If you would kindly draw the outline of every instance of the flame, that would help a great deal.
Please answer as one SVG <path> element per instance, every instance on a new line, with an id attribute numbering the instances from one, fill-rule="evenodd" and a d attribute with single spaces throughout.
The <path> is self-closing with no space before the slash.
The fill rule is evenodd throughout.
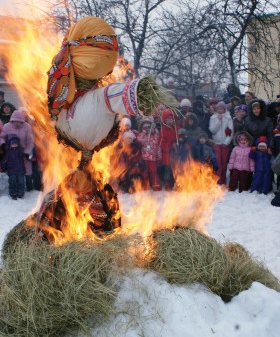
<path id="1" fill-rule="evenodd" d="M 210 223 L 213 213 L 213 208 L 217 201 L 222 197 L 224 192 L 217 184 L 218 178 L 213 173 L 211 168 L 207 165 L 190 160 L 181 167 L 175 169 L 175 177 L 176 183 L 174 191 L 164 192 L 164 198 L 161 194 L 158 198 L 156 193 L 148 192 L 140 192 L 133 195 L 133 201 L 128 210 L 122 209 L 122 216 L 125 223 L 122 229 L 129 234 L 135 234 L 141 232 L 144 237 L 151 235 L 153 231 L 167 228 L 172 229 L 177 226 L 194 228 L 207 235 L 206 225 Z"/>
<path id="2" fill-rule="evenodd" d="M 43 26 L 41 22 L 10 18 L 5 25 L 6 44 L 0 44 L 0 52 L 7 61 L 8 74 L 6 79 L 15 86 L 32 125 L 36 136 L 35 141 L 41 157 L 40 163 L 42 168 L 43 174 L 44 193 L 51 191 L 59 186 L 67 212 L 65 217 L 61 222 L 62 233 L 54 228 L 49 228 L 49 234 L 58 245 L 71 240 L 77 240 L 90 237 L 96 239 L 88 225 L 92 218 L 89 212 L 89 204 L 82 205 L 78 202 L 79 196 L 87 193 L 87 188 L 82 175 L 75 175 L 76 183 L 74 188 L 69 188 L 67 177 L 77 168 L 79 154 L 70 147 L 65 147 L 57 142 L 57 137 L 48 112 L 46 91 L 47 75 L 53 57 L 59 50 L 61 40 L 51 24 Z M 217 180 L 209 167 L 190 162 L 176 173 L 176 178 L 178 185 L 178 190 L 174 192 L 165 192 L 163 197 L 148 191 L 135 193 L 131 196 L 129 208 L 125 210 L 125 205 L 121 206 L 121 214 L 117 214 L 116 218 L 122 216 L 122 231 L 127 234 L 140 233 L 144 236 L 150 235 L 152 231 L 162 228 L 171 228 L 176 224 L 184 226 L 192 226 L 206 233 L 205 225 L 209 223 L 215 202 L 224 194 L 217 185 Z M 121 170 L 117 164 L 112 166 L 112 157 L 117 163 L 116 150 L 116 143 L 95 154 L 91 171 L 103 184 L 107 181 L 114 182 Z M 131 64 L 121 57 L 109 81 L 112 82 L 126 80 L 135 76 Z M 43 194 L 38 199 L 39 206 Z"/>

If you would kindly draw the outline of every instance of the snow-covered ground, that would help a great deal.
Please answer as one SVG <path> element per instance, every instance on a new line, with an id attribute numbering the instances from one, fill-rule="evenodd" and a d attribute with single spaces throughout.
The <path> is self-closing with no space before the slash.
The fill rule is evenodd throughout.
<path id="1" fill-rule="evenodd" d="M 216 295 L 208 291 L 204 286 L 199 284 L 179 286 L 170 284 L 163 278 L 154 273 L 138 269 L 130 275 L 125 276 L 121 281 L 120 291 L 117 298 L 116 307 L 117 314 L 111 317 L 100 325 L 92 329 L 92 336 L 139 337 L 242 337 L 280 337 L 280 294 L 258 283 L 254 283 L 250 289 L 241 293 L 230 302 L 226 304 Z M 280 208 L 272 207 L 270 202 L 274 194 L 264 195 L 250 193 L 226 192 L 224 197 L 215 206 L 212 221 L 207 227 L 209 235 L 221 242 L 225 241 L 238 242 L 257 258 L 265 262 L 266 266 L 280 279 Z M 0 192 L 0 245 L 10 229 L 27 216 L 36 207 L 38 192 L 27 192 L 24 199 L 15 201 L 10 198 L 6 190 Z M 121 209 L 129 209 L 131 196 L 127 194 L 119 195 Z M 159 193 L 157 197 L 165 197 L 164 191 Z"/>

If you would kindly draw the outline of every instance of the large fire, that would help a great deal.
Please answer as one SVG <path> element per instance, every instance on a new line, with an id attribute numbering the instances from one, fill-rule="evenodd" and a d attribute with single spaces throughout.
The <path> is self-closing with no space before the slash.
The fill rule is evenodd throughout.
<path id="1" fill-rule="evenodd" d="M 8 69 L 7 80 L 13 83 L 20 97 L 22 104 L 26 109 L 36 135 L 36 143 L 42 158 L 44 190 L 44 194 L 52 190 L 62 183 L 67 176 L 77 168 L 80 156 L 75 150 L 58 143 L 55 131 L 48 112 L 46 91 L 47 79 L 47 72 L 50 67 L 52 59 L 59 49 L 61 41 L 56 32 L 51 26 L 45 26 L 39 23 L 14 18 L 10 18 L 5 28 L 7 43 L 0 45 L 0 52 L 8 62 Z M 145 236 L 150 234 L 154 230 L 162 228 L 171 228 L 177 224 L 183 226 L 192 226 L 206 233 L 206 224 L 210 221 L 214 205 L 224 192 L 217 185 L 217 180 L 209 168 L 193 162 L 185 166 L 177 177 L 178 191 L 157 194 L 149 191 L 141 192 L 130 195 L 128 201 L 122 195 L 123 203 L 120 207 L 122 220 L 122 231 L 127 234 L 139 233 Z M 92 220 L 88 207 L 81 208 L 77 201 L 77 195 L 86 193 L 87 187 L 83 174 L 75 176 L 79 190 L 68 188 L 68 184 L 62 184 L 61 186 L 64 203 L 67 207 L 67 213 L 63 223 L 63 235 L 54 229 L 51 234 L 55 243 L 60 244 L 68 240 L 79 240 L 89 236 L 96 237 L 89 229 L 88 223 Z M 114 144 L 94 154 L 91 170 L 105 183 L 109 180 L 113 181 L 116 171 L 112 172 L 109 158 L 114 155 Z M 133 69 L 127 61 L 121 58 L 111 78 L 111 81 L 133 78 Z M 42 197 L 41 195 L 37 204 L 41 203 Z"/>

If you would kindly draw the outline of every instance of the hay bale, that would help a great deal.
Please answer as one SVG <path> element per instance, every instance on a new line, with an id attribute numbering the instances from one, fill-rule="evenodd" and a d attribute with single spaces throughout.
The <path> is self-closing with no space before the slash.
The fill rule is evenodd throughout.
<path id="1" fill-rule="evenodd" d="M 147 266 L 165 277 L 171 282 L 181 284 L 200 282 L 227 302 L 243 290 L 249 289 L 253 282 L 259 282 L 272 289 L 280 291 L 279 281 L 261 262 L 254 260 L 245 248 L 238 244 L 232 243 L 228 243 L 223 246 L 213 239 L 190 228 L 181 228 L 173 230 L 162 230 L 154 233 L 149 242 L 151 248 L 150 251 Z"/>
<path id="2" fill-rule="evenodd" d="M 151 247 L 149 259 L 148 267 L 156 271 L 167 278 L 170 282 L 182 284 L 199 282 L 202 283 L 214 293 L 219 294 L 222 292 L 222 286 L 229 269 L 229 261 L 222 246 L 218 244 L 215 240 L 190 228 L 179 228 L 175 230 L 162 230 L 155 233 L 151 239 L 150 243 Z"/>
<path id="3" fill-rule="evenodd" d="M 87 319 L 93 316 L 100 321 L 113 312 L 113 304 L 116 293 L 112 284 L 108 282 L 111 268 L 112 250 L 107 254 L 105 248 L 92 242 L 72 242 L 66 245 L 57 247 L 46 244 L 28 244 L 19 242 L 12 254 L 6 254 L 5 261 L 5 266 L 1 273 L 1 291 L 0 330 L 5 336 L 30 337 L 58 336 L 74 328 L 79 328 L 87 333 Z"/>
<path id="4" fill-rule="evenodd" d="M 28 244 L 33 241 L 37 241 L 40 237 L 43 241 L 43 239 L 36 230 L 36 227 L 31 225 L 32 223 L 33 217 L 36 215 L 32 215 L 27 219 L 22 221 L 15 226 L 10 231 L 6 236 L 1 250 L 2 255 L 2 259 L 5 260 L 7 255 L 13 254 L 17 248 L 18 243 L 23 243 Z"/>
<path id="5" fill-rule="evenodd" d="M 221 295 L 222 299 L 227 302 L 231 300 L 231 298 L 238 294 L 242 291 L 249 289 L 253 282 L 258 282 L 270 288 L 280 292 L 280 285 L 279 281 L 270 271 L 263 263 L 255 259 L 244 247 L 237 243 L 227 243 L 223 246 L 228 257 L 230 271 L 229 269 L 228 277 L 224 280 L 223 292 Z"/>

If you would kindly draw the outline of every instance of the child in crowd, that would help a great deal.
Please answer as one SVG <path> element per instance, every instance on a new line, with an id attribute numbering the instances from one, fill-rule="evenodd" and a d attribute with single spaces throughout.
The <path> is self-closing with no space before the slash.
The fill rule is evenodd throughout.
<path id="1" fill-rule="evenodd" d="M 192 157 L 192 145 L 187 134 L 186 129 L 182 128 L 178 130 L 178 143 L 176 142 L 174 143 L 170 152 L 170 156 L 172 171 L 175 172 L 181 173 L 181 169 L 184 164 Z"/>
<path id="2" fill-rule="evenodd" d="M 160 138 L 158 130 L 156 128 L 154 121 L 152 117 L 144 117 L 139 123 L 139 133 L 136 138 L 141 145 L 141 151 L 143 160 L 144 159 L 147 169 L 150 183 L 153 191 L 160 191 L 161 187 L 157 171 L 157 167 L 158 161 L 161 161 L 162 157 L 161 149 L 160 144 Z"/>
<path id="3" fill-rule="evenodd" d="M 221 184 L 226 184 L 226 178 L 227 166 L 229 157 L 230 149 L 230 145 L 233 135 L 233 122 L 229 112 L 225 103 L 222 101 L 216 105 L 217 114 L 216 112 L 210 119 L 209 130 L 211 131 L 214 144 L 214 151 L 217 159 L 218 165 L 217 175 L 219 176 L 218 184 L 223 185 Z"/>
<path id="4" fill-rule="evenodd" d="M 204 164 L 207 164 L 212 166 L 214 171 L 218 171 L 218 165 L 216 157 L 211 145 L 210 145 L 208 141 L 208 137 L 206 133 L 201 133 L 198 137 L 198 141 L 194 147 L 193 152 L 194 159 Z"/>
<path id="5" fill-rule="evenodd" d="M 271 182 L 272 178 L 271 171 L 271 159 L 272 155 L 268 151 L 268 142 L 266 137 L 262 136 L 257 138 L 256 142 L 257 148 L 253 147 L 251 150 L 249 155 L 251 159 L 253 159 L 255 163 L 255 170 L 253 175 L 253 179 L 251 187 L 251 192 L 258 191 L 259 193 L 268 194 L 271 188 Z"/>
<path id="6" fill-rule="evenodd" d="M 232 151 L 230 157 L 228 167 L 230 171 L 229 191 L 235 191 L 239 186 L 239 192 L 248 191 L 250 187 L 250 183 L 251 181 L 250 177 L 252 172 L 254 172 L 254 165 L 255 167 L 254 160 L 248 157 L 251 150 L 252 138 L 247 132 L 243 131 L 244 132 L 237 133 L 234 138 L 234 144 L 235 146 Z"/>
<path id="7" fill-rule="evenodd" d="M 135 192 L 135 189 L 140 190 L 144 190 L 148 188 L 148 177 L 144 160 L 143 161 L 141 150 L 141 146 L 136 140 L 136 136 L 130 129 L 122 134 L 122 151 L 119 160 L 119 164 L 123 169 L 123 170 L 119 178 L 119 186 L 123 192 L 127 193 L 131 193 Z"/>
<path id="8" fill-rule="evenodd" d="M 23 198 L 25 191 L 25 173 L 24 156 L 24 152 L 20 145 L 20 138 L 16 135 L 12 134 L 8 136 L 7 145 L 5 156 L 1 164 L 1 171 L 7 172 L 9 179 L 9 194 L 13 200 L 17 200 L 17 198 Z"/>
<path id="9" fill-rule="evenodd" d="M 26 191 L 30 191 L 33 190 L 32 175 L 32 162 L 31 162 L 33 147 L 34 149 L 34 135 L 30 124 L 25 121 L 25 117 L 23 112 L 16 110 L 11 114 L 10 122 L 6 123 L 3 127 L 2 133 L 0 135 L 0 145 L 6 142 L 7 136 L 10 134 L 15 134 L 19 137 L 20 141 L 20 146 L 23 148 L 25 156 L 24 160 L 26 175 L 25 174 Z"/>
<path id="10" fill-rule="evenodd" d="M 166 191 L 171 191 L 175 183 L 172 171 L 170 160 L 170 152 L 174 142 L 177 142 L 177 135 L 178 127 L 176 124 L 174 115 L 172 110 L 168 109 L 162 113 L 162 121 L 161 134 L 160 143 L 162 150 L 162 165 L 163 171 L 162 171 L 165 188 Z"/>
<path id="11" fill-rule="evenodd" d="M 135 135 L 136 137 L 138 133 L 138 131 L 134 129 L 132 129 L 132 123 L 130 119 L 131 118 L 125 117 L 123 117 L 120 123 L 120 134 L 124 133 L 125 131 L 132 130 L 132 131 Z"/>
<path id="12" fill-rule="evenodd" d="M 234 113 L 233 124 L 234 134 L 236 134 L 236 133 L 244 130 L 244 118 L 246 117 L 247 113 L 247 106 L 245 105 L 240 105 L 236 107 Z"/>

